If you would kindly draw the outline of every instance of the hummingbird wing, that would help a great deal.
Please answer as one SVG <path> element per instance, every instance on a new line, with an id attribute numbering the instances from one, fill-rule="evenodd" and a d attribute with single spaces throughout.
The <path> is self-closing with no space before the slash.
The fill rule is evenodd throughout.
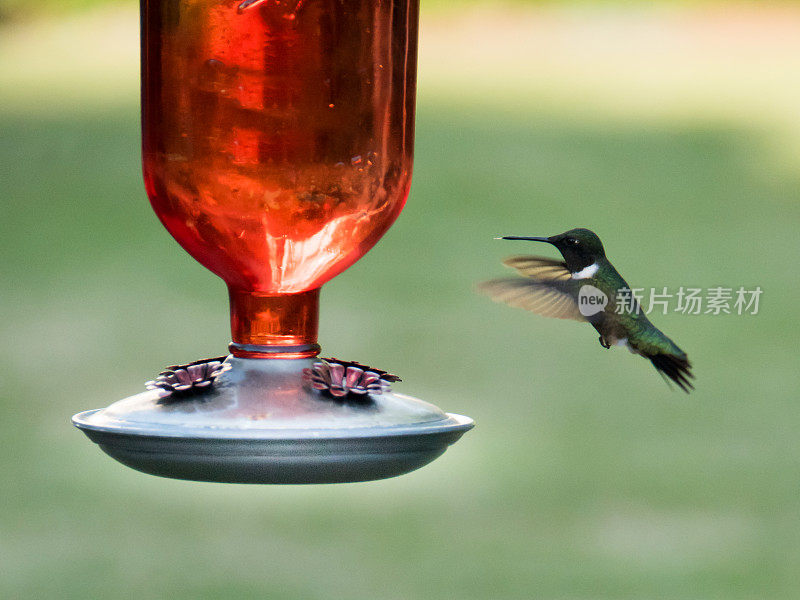
<path id="1" fill-rule="evenodd" d="M 548 258 L 532 256 L 516 256 L 506 259 L 504 263 L 520 272 L 524 277 L 495 279 L 478 284 L 478 290 L 498 302 L 502 302 L 514 307 L 521 308 L 546 317 L 573 320 L 585 322 L 586 318 L 580 313 L 572 283 L 571 274 L 565 263 Z"/>
<path id="2" fill-rule="evenodd" d="M 564 262 L 544 257 L 520 255 L 518 256 L 512 256 L 504 260 L 503 264 L 515 269 L 521 274 L 534 280 L 567 282 L 571 279 L 571 273 Z"/>

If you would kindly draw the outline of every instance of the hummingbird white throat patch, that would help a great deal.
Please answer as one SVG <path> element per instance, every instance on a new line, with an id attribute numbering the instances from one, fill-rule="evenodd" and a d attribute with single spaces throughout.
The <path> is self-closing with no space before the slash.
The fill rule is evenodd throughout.
<path id="1" fill-rule="evenodd" d="M 578 307 L 581 314 L 586 317 L 592 316 L 603 311 L 608 303 L 608 298 L 606 294 L 594 286 L 588 284 L 581 286 L 578 296 Z"/>

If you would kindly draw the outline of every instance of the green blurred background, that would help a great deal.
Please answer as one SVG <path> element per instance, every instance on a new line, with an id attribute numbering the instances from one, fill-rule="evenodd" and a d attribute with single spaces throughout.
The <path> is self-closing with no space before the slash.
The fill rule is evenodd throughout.
<path id="1" fill-rule="evenodd" d="M 422 14 L 416 175 L 408 207 L 380 245 L 323 291 L 321 340 L 326 352 L 376 364 L 403 375 L 402 391 L 475 418 L 479 426 L 439 460 L 414 474 L 382 482 L 336 486 L 255 487 L 170 481 L 139 474 L 108 459 L 68 422 L 72 414 L 134 393 L 164 365 L 221 353 L 229 337 L 225 286 L 177 247 L 152 214 L 141 183 L 138 141 L 137 15 L 133 4 L 5 2 L 0 10 L 0 139 L 2 360 L 0 598 L 338 598 L 752 599 L 800 597 L 800 422 L 796 311 L 800 290 L 800 7 L 792 3 L 435 3 Z M 476 281 L 503 273 L 500 259 L 521 249 L 491 240 L 497 234 L 552 234 L 574 226 L 590 226 L 603 237 L 610 257 L 634 286 L 762 287 L 758 316 L 656 315 L 653 319 L 688 352 L 695 365 L 698 391 L 689 397 L 669 389 L 646 362 L 619 350 L 603 352 L 589 327 L 550 321 L 493 303 L 471 291 Z"/>

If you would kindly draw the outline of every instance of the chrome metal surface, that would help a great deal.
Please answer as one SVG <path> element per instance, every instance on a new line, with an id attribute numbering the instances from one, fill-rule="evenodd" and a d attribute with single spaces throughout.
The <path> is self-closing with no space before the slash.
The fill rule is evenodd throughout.
<path id="1" fill-rule="evenodd" d="M 390 477 L 412 471 L 434 460 L 474 425 L 471 418 L 444 413 L 431 404 L 400 394 L 388 393 L 351 400 L 329 399 L 303 383 L 302 370 L 312 366 L 314 359 L 246 359 L 229 357 L 232 368 L 219 376 L 211 389 L 178 401 L 165 399 L 163 390 L 152 390 L 121 400 L 104 409 L 87 411 L 75 415 L 72 422 L 113 458 L 135 469 L 160 476 L 205 481 L 248 483 L 326 483 L 362 481 Z"/>

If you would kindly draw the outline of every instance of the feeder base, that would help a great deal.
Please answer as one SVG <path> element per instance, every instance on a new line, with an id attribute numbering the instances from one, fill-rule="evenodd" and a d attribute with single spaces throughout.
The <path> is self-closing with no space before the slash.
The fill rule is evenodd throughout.
<path id="1" fill-rule="evenodd" d="M 130 467 L 149 474 L 181 479 L 235 483 L 330 483 L 365 481 L 402 475 L 433 461 L 475 424 L 467 417 L 445 413 L 431 404 L 401 394 L 389 393 L 350 400 L 331 399 L 305 386 L 302 380 L 302 369 L 313 365 L 313 359 L 248 359 L 228 357 L 233 368 L 219 376 L 211 389 L 185 398 L 166 397 L 156 389 L 121 400 L 104 409 L 86 411 L 73 416 L 73 423 L 111 457 Z"/>

